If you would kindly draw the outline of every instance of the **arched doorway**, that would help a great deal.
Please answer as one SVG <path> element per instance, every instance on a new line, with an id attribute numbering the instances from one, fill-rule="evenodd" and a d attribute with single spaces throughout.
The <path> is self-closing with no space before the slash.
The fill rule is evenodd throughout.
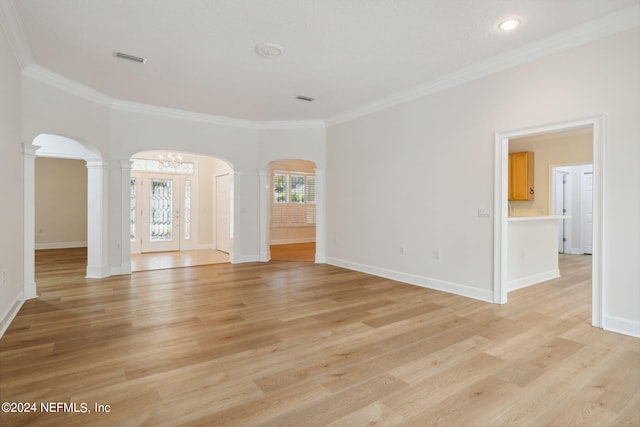
<path id="1" fill-rule="evenodd" d="M 109 275 L 109 270 L 107 258 L 106 223 L 106 195 L 104 189 L 105 181 L 105 169 L 100 151 L 88 144 L 79 142 L 73 139 L 53 134 L 41 134 L 36 137 L 30 145 L 25 145 L 23 150 L 24 212 L 24 295 L 25 299 L 33 298 L 37 296 L 35 277 L 35 163 L 35 157 L 79 160 L 86 161 L 87 173 L 87 257 L 86 278 L 101 278 Z"/>
<path id="2" fill-rule="evenodd" d="M 183 152 L 155 151 L 138 152 L 131 157 L 131 169 L 129 198 L 130 242 L 132 271 L 210 264 L 232 261 L 233 242 L 231 228 L 231 218 L 233 171 L 231 164 L 220 158 Z"/>

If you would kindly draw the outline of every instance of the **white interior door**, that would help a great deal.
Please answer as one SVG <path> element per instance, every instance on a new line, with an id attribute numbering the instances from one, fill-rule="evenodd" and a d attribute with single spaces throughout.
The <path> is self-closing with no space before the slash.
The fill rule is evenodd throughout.
<path id="1" fill-rule="evenodd" d="M 592 254 L 593 250 L 593 176 L 592 172 L 587 172 L 583 174 L 581 182 L 581 217 L 582 221 L 581 228 L 582 236 L 581 240 L 582 252 L 586 254 Z"/>
<path id="2" fill-rule="evenodd" d="M 232 177 L 228 174 L 216 176 L 216 249 L 228 253 L 231 251 L 231 231 L 230 210 L 231 206 L 230 202 L 231 178 Z"/>
<path id="3" fill-rule="evenodd" d="M 156 175 L 143 178 L 140 189 L 142 197 L 142 205 L 140 206 L 141 240 L 141 252 L 175 251 L 180 250 L 180 217 L 181 213 L 180 192 L 180 177 L 175 175 Z"/>
<path id="4" fill-rule="evenodd" d="M 556 169 L 555 174 L 554 197 L 554 215 L 563 216 L 566 214 L 566 199 L 565 195 L 566 183 L 568 172 Z M 565 219 L 558 221 L 559 225 L 558 242 L 558 253 L 566 253 L 565 243 L 566 244 Z"/>

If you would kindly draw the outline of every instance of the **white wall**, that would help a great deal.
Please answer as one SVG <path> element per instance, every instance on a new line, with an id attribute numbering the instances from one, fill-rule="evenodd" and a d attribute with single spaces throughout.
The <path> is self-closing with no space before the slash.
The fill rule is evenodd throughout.
<path id="1" fill-rule="evenodd" d="M 604 303 L 605 326 L 614 324 L 628 331 L 640 331 L 640 266 L 631 260 L 640 259 L 640 170 L 635 164 L 640 155 L 640 104 L 638 100 L 640 78 L 640 31 L 635 29 L 621 33 L 348 122 L 331 126 L 327 131 L 327 252 L 330 262 L 378 272 L 482 298 L 492 289 L 493 241 L 492 219 L 477 217 L 478 208 L 493 207 L 493 163 L 494 133 L 604 114 L 609 116 L 608 139 L 605 158 L 604 286 L 607 293 Z M 434 259 L 435 250 L 440 251 L 440 259 Z"/>
<path id="2" fill-rule="evenodd" d="M 23 241 L 22 233 L 23 227 L 23 195 L 20 181 L 23 174 L 21 140 L 21 79 L 19 66 L 1 27 L 0 30 L 0 183 L 0 198 L 2 206 L 0 210 L 0 266 L 0 337 L 23 302 Z"/>

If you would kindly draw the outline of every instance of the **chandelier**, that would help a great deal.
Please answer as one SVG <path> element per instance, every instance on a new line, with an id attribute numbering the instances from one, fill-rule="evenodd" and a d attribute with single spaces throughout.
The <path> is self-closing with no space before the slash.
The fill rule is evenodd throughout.
<path id="1" fill-rule="evenodd" d="M 172 153 L 168 153 L 167 155 L 160 154 L 158 157 L 161 168 L 170 168 L 177 169 L 183 162 L 182 156 L 178 155 L 177 156 Z"/>

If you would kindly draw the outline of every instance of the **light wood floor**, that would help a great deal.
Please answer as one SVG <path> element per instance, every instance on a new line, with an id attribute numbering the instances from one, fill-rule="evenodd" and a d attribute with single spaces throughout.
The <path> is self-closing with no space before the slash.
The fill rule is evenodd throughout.
<path id="1" fill-rule="evenodd" d="M 290 261 L 300 261 L 315 262 L 316 243 L 311 243 L 283 244 L 269 246 L 270 250 L 271 260 Z"/>
<path id="2" fill-rule="evenodd" d="M 173 426 L 177 425 L 228 426 L 362 426 L 367 425 L 394 426 L 640 426 L 640 340 L 590 327 L 590 258 L 586 256 L 561 256 L 561 272 L 565 277 L 511 293 L 509 304 L 501 306 L 408 285 L 330 266 L 304 262 L 229 264 L 143 272 L 97 280 L 83 279 L 85 261 L 76 252 L 63 252 L 37 259 L 38 299 L 28 300 L 0 342 L 0 402 L 63 402 L 86 403 L 93 413 L 50 413 L 0 414 L 0 425 L 61 426 Z M 93 404 L 110 405 L 110 413 L 95 413 Z"/>
<path id="3" fill-rule="evenodd" d="M 215 250 L 188 250 L 186 251 L 158 252 L 135 254 L 131 254 L 131 264 L 133 272 L 185 267 L 223 263 L 229 262 L 229 254 Z"/>

